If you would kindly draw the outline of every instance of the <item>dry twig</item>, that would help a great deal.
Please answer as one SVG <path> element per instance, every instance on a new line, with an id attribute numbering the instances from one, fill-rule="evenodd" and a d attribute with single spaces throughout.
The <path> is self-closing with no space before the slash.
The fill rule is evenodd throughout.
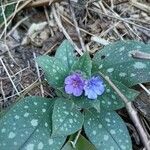
<path id="1" fill-rule="evenodd" d="M 79 40 L 83 51 L 86 51 L 86 48 L 84 44 L 83 40 L 81 36 L 79 27 L 78 26 L 78 22 L 77 24 L 75 13 L 71 3 L 71 0 L 68 0 L 70 8 L 70 11 L 72 15 L 73 21 L 75 25 L 76 30 L 78 35 Z"/>
<path id="2" fill-rule="evenodd" d="M 0 56 L 0 60 L 3 67 L 11 82 L 18 96 L 19 95 L 20 95 L 19 91 L 18 90 L 11 77 L 11 76 L 8 71 L 1 57 Z"/>
<path id="3" fill-rule="evenodd" d="M 52 11 L 55 19 L 60 29 L 61 29 L 65 36 L 70 42 L 74 47 L 77 52 L 81 55 L 83 55 L 83 53 L 77 46 L 73 41 L 69 35 L 66 30 L 63 26 L 60 19 L 60 15 L 59 17 L 57 13 L 54 5 L 52 5 Z"/>

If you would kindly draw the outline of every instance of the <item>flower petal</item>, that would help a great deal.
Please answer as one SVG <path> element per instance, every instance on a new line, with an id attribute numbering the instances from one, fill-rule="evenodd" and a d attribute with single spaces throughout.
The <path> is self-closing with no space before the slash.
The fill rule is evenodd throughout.
<path id="1" fill-rule="evenodd" d="M 94 87 L 94 90 L 97 95 L 102 95 L 105 89 L 103 84 L 102 84 L 99 86 Z"/>
<path id="2" fill-rule="evenodd" d="M 89 99 L 97 99 L 97 94 L 94 92 L 90 90 L 89 89 L 87 96 Z"/>
<path id="3" fill-rule="evenodd" d="M 73 77 L 69 76 L 65 78 L 65 84 L 71 84 L 72 82 L 72 78 Z"/>
<path id="4" fill-rule="evenodd" d="M 65 86 L 65 92 L 68 94 L 72 94 L 74 89 L 73 90 L 73 86 L 68 84 L 68 85 Z"/>
<path id="5" fill-rule="evenodd" d="M 81 96 L 83 92 L 83 89 L 78 88 L 74 88 L 73 93 L 74 96 Z"/>
<path id="6" fill-rule="evenodd" d="M 83 93 L 84 81 L 83 76 L 82 78 L 81 74 L 77 73 L 75 73 L 71 75 L 67 77 L 66 76 L 65 82 L 66 86 L 65 84 L 65 90 L 67 94 L 73 94 L 75 96 L 79 96 Z"/>
<path id="7" fill-rule="evenodd" d="M 96 76 L 95 78 L 95 76 L 85 82 L 84 90 L 85 92 L 85 96 L 86 96 L 90 99 L 97 99 L 98 94 L 99 95 L 103 95 L 101 94 L 103 93 L 105 88 L 104 89 L 103 80 L 101 78 Z"/>

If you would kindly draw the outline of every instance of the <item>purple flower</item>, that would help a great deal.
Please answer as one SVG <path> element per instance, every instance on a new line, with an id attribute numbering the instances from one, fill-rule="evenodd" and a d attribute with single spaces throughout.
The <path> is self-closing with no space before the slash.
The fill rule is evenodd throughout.
<path id="1" fill-rule="evenodd" d="M 67 94 L 73 94 L 75 96 L 79 96 L 83 93 L 84 83 L 85 83 L 83 77 L 82 78 L 81 74 L 77 73 L 75 73 L 71 75 L 67 77 L 66 76 L 65 83 L 65 90 Z"/>
<path id="2" fill-rule="evenodd" d="M 104 91 L 105 88 L 104 87 L 103 81 L 100 77 L 96 76 L 92 77 L 91 79 L 87 80 L 86 80 L 84 88 L 85 93 L 85 97 L 86 96 L 90 99 L 97 99 L 98 94 L 99 95 L 102 95 Z"/>

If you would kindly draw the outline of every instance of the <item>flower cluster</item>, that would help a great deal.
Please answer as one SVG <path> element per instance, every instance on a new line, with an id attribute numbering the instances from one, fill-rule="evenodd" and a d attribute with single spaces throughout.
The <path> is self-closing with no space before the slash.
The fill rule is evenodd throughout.
<path id="1" fill-rule="evenodd" d="M 65 83 L 65 92 L 68 94 L 73 94 L 75 96 L 81 96 L 83 93 L 84 91 L 85 96 L 86 96 L 90 99 L 97 99 L 98 94 L 99 95 L 102 95 L 104 91 L 105 88 L 104 87 L 103 80 L 98 76 L 94 76 L 87 80 L 84 79 L 80 73 L 75 73 L 71 75 L 70 74 L 67 78 L 66 76 Z"/>

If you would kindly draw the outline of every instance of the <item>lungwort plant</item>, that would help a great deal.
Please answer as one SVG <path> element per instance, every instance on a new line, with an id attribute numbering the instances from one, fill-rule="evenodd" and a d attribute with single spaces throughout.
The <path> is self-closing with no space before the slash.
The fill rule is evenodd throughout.
<path id="1" fill-rule="evenodd" d="M 36 61 L 43 70 L 45 74 L 45 78 L 49 85 L 53 87 L 57 96 L 53 99 L 34 96 L 32 97 L 26 97 L 15 104 L 6 114 L 1 117 L 0 124 L 0 150 L 19 150 L 17 149 L 26 150 L 74 150 L 132 150 L 132 145 L 130 135 L 124 122 L 121 118 L 115 111 L 125 106 L 121 99 L 106 81 L 101 77 L 100 72 L 110 77 L 113 82 L 120 91 L 132 102 L 139 93 L 129 87 L 137 84 L 150 81 L 150 62 L 145 59 L 136 59 L 132 57 L 132 53 L 136 50 L 146 52 L 149 50 L 149 46 L 139 42 L 129 41 L 124 42 L 122 41 L 106 46 L 100 51 L 96 53 L 92 60 L 86 51 L 80 58 L 75 56 L 74 48 L 72 46 L 68 41 L 64 41 L 57 50 L 54 57 L 46 56 L 48 55 L 40 56 Z"/>

